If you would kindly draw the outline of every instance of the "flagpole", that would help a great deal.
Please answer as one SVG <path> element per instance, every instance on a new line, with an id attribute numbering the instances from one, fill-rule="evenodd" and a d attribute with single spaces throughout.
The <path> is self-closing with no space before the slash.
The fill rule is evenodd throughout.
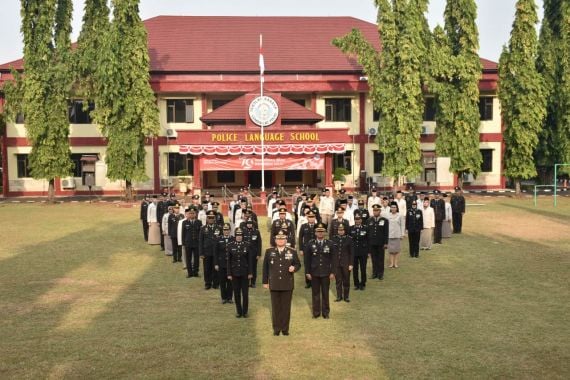
<path id="1" fill-rule="evenodd" d="M 264 121 L 261 124 L 261 134 L 260 138 L 261 144 L 261 192 L 263 193 L 265 192 L 264 163 Z M 263 78 L 264 70 L 264 65 L 262 53 L 262 34 L 260 34 L 260 40 L 259 38 L 260 44 L 260 96 L 263 97 L 263 88 L 264 76 Z"/>

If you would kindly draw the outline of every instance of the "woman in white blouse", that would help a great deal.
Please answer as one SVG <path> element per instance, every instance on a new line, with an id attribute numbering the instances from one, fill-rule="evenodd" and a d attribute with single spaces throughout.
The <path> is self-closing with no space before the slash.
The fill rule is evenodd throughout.
<path id="1" fill-rule="evenodd" d="M 389 224 L 389 229 L 388 250 L 390 261 L 389 268 L 398 268 L 398 262 L 399 256 L 401 249 L 401 241 L 403 238 L 405 230 L 405 224 L 404 219 L 400 214 L 398 205 L 395 201 L 390 204 L 390 212 L 387 216 Z"/>

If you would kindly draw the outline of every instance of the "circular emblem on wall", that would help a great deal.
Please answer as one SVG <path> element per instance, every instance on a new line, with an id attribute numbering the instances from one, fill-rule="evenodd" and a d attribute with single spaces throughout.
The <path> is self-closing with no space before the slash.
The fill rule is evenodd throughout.
<path id="1" fill-rule="evenodd" d="M 278 116 L 279 112 L 279 108 L 275 100 L 267 96 L 259 96 L 253 100 L 250 104 L 249 109 L 249 115 L 251 119 L 256 125 L 263 126 L 268 126 L 274 123 Z"/>

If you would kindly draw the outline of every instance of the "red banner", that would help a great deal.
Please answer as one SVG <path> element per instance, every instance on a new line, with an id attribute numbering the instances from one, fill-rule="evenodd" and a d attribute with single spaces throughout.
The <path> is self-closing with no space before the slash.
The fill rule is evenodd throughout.
<path id="1" fill-rule="evenodd" d="M 205 156 L 200 158 L 200 169 L 203 171 L 228 170 L 238 170 L 242 171 L 257 170 L 261 170 L 261 156 L 231 156 L 217 157 Z M 324 156 L 316 155 L 308 156 L 282 156 L 278 157 L 272 156 L 264 158 L 264 170 L 324 170 Z"/>

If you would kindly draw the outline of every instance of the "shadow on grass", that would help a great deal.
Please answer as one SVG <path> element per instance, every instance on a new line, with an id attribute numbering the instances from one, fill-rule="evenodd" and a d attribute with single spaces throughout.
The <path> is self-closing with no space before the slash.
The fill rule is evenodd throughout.
<path id="1" fill-rule="evenodd" d="M 570 222 L 570 217 L 566 214 L 558 212 L 550 211 L 544 208 L 535 207 L 526 203 L 517 203 L 517 204 L 502 202 L 501 205 L 502 206 L 514 209 L 521 211 L 525 211 L 534 214 L 540 215 L 552 220 L 556 222 L 563 222 L 567 223 Z"/>
<path id="2" fill-rule="evenodd" d="M 236 319 L 234 305 L 219 305 L 219 294 L 216 290 L 204 291 L 202 279 L 186 279 L 180 265 L 176 265 L 154 246 L 149 246 L 140 239 L 139 223 L 113 223 L 103 228 L 78 231 L 50 242 L 24 247 L 22 252 L 3 261 L 0 270 L 2 290 L 0 333 L 2 337 L 0 373 L 10 377 L 44 377 L 105 378 L 138 377 L 212 378 L 220 374 L 229 374 L 239 368 L 238 377 L 250 378 L 254 376 L 255 359 L 258 355 L 255 330 L 250 320 Z"/>

